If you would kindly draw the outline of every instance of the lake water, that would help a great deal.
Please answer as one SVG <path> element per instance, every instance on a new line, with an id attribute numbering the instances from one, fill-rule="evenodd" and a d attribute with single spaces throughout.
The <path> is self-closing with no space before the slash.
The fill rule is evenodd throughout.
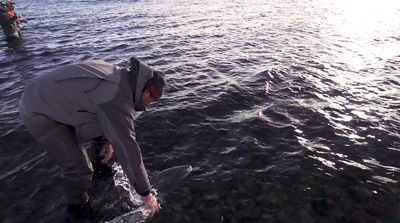
<path id="1" fill-rule="evenodd" d="M 206 0 L 112 1 L 80 0 L 38 0 L 34 1 L 16 1 L 16 11 L 28 18 L 29 23 L 22 25 L 23 42 L 15 45 L 0 41 L 0 201 L 1 222 L 63 222 L 66 207 L 57 168 L 27 133 L 18 117 L 16 104 L 26 82 L 32 78 L 62 65 L 86 59 L 103 59 L 114 64 L 127 65 L 129 57 L 135 56 L 152 66 L 166 72 L 168 84 L 165 97 L 148 111 L 137 116 L 137 135 L 149 173 L 176 165 L 191 164 L 194 172 L 173 190 L 154 222 L 296 222 L 305 223 L 314 222 L 329 223 L 343 222 L 364 223 L 400 222 L 400 25 L 400 1 L 391 0 L 348 1 L 342 0 Z M 109 220 L 136 207 L 121 187 L 114 187 L 111 176 L 96 176 L 93 188 L 93 196 L 100 217 Z"/>

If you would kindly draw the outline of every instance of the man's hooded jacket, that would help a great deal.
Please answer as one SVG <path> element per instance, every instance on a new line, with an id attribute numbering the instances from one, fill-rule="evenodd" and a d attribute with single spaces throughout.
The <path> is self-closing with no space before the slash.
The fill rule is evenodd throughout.
<path id="1" fill-rule="evenodd" d="M 141 97 L 146 83 L 153 75 L 162 73 L 154 70 L 135 58 L 131 58 L 131 64 L 130 69 L 124 69 L 106 62 L 97 60 L 92 60 L 68 65 L 33 79 L 26 87 L 23 99 L 27 111 L 44 115 L 55 121 L 74 127 L 78 139 L 83 142 L 98 137 L 105 136 L 109 142 L 113 145 L 115 153 L 131 184 L 139 194 L 146 194 L 150 189 L 149 180 L 143 163 L 140 149 L 135 139 L 134 118 L 134 110 L 140 111 L 145 109 Z"/>

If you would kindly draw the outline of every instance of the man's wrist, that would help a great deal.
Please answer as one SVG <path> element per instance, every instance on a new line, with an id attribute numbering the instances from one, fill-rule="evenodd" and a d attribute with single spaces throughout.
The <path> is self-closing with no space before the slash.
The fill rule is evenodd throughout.
<path id="1" fill-rule="evenodd" d="M 148 196 L 150 194 L 150 190 L 148 190 L 146 191 L 138 194 L 141 195 L 143 197 Z"/>

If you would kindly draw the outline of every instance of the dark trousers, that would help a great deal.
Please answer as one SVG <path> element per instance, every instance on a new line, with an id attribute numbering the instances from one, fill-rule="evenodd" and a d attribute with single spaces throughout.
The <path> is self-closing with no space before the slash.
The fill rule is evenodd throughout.
<path id="1" fill-rule="evenodd" d="M 48 156 L 55 161 L 61 167 L 61 176 L 63 180 L 63 184 L 68 205 L 78 205 L 86 203 L 89 199 L 88 194 L 88 190 L 90 187 L 93 174 L 93 168 L 86 151 L 83 146 L 78 140 L 75 134 L 73 127 L 51 120 L 47 116 L 35 113 L 27 112 L 24 104 L 21 99 L 19 105 L 21 119 L 23 120 L 25 126 L 28 130 L 38 142 L 43 149 L 47 151 Z"/>

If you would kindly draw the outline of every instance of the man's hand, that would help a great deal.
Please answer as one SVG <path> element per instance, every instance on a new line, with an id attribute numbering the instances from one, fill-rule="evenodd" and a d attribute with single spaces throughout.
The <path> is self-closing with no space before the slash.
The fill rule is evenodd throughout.
<path id="1" fill-rule="evenodd" d="M 150 194 L 146 196 L 142 196 L 141 198 L 145 206 L 149 207 L 151 211 L 151 216 L 149 217 L 153 217 L 159 211 L 160 207 L 155 196 L 151 193 L 148 193 Z"/>
<path id="2" fill-rule="evenodd" d="M 101 163 L 104 164 L 108 162 L 112 158 L 113 150 L 114 152 L 112 145 L 108 143 L 108 144 L 105 145 L 100 152 L 100 155 L 103 157 Z"/>

